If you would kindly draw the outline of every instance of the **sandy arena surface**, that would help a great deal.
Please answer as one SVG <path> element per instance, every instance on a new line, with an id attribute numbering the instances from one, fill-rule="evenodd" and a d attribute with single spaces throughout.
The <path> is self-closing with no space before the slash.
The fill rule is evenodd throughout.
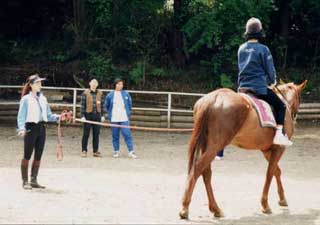
<path id="1" fill-rule="evenodd" d="M 267 164 L 260 151 L 246 151 L 230 146 L 226 149 L 223 160 L 213 162 L 213 182 L 216 199 L 225 216 L 222 220 L 214 218 L 207 208 L 207 198 L 202 180 L 199 178 L 190 207 L 190 221 L 180 220 L 178 216 L 186 178 L 187 159 L 187 146 L 190 134 L 142 132 L 133 131 L 136 152 L 140 159 L 128 159 L 126 149 L 122 141 L 121 157 L 117 159 L 112 158 L 111 135 L 110 129 L 102 129 L 100 147 L 104 158 L 92 158 L 91 150 L 88 158 L 80 158 L 82 129 L 78 127 L 63 127 L 63 141 L 65 156 L 63 161 L 56 161 L 56 128 L 53 124 L 48 128 L 46 145 L 39 177 L 39 183 L 46 185 L 48 189 L 26 191 L 21 188 L 20 166 L 23 150 L 23 140 L 15 136 L 15 127 L 8 125 L 0 125 L 0 181 L 0 223 L 8 224 L 17 223 L 83 224 L 120 223 L 203 224 L 216 224 L 229 225 L 234 224 L 247 225 L 266 224 L 311 225 L 320 224 L 320 127 L 297 127 L 293 146 L 287 149 L 280 162 L 285 192 L 290 207 L 280 207 L 277 203 L 278 199 L 275 181 L 273 181 L 269 196 L 269 202 L 274 214 L 265 215 L 260 212 L 260 200 Z"/>

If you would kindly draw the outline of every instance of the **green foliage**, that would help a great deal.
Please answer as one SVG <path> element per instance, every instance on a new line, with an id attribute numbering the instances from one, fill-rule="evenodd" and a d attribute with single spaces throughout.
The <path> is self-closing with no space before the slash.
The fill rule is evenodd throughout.
<path id="1" fill-rule="evenodd" d="M 290 75 L 289 76 L 289 81 L 292 82 L 297 83 L 301 82 L 301 78 L 302 76 L 301 71 L 292 71 Z"/>
<path id="2" fill-rule="evenodd" d="M 155 68 L 149 73 L 153 76 L 158 77 L 162 77 L 167 76 L 167 75 L 166 71 L 162 68 Z"/>
<path id="3" fill-rule="evenodd" d="M 70 60 L 70 59 L 72 56 L 70 51 L 65 51 L 67 52 L 60 52 L 52 57 L 52 59 L 58 62 L 63 63 L 69 60 Z"/>
<path id="4" fill-rule="evenodd" d="M 107 30 L 108 32 L 112 27 L 112 0 L 87 0 L 87 4 L 89 9 L 89 18 L 92 19 L 91 25 L 91 29 L 95 29 L 95 31 L 99 30 L 103 30 L 105 34 Z"/>
<path id="5" fill-rule="evenodd" d="M 277 71 L 285 71 L 287 75 L 280 73 L 285 79 L 300 82 L 304 76 L 309 79 L 308 90 L 314 94 L 320 83 L 319 74 L 320 66 L 320 33 L 319 29 L 320 7 L 320 0 L 252 0 L 248 1 L 230 0 L 181 0 L 179 9 L 175 11 L 171 1 L 163 0 L 104 0 L 50 1 L 44 1 L 33 5 L 35 14 L 23 14 L 24 4 L 18 2 L 7 14 L 19 21 L 24 21 L 23 24 L 4 24 L 0 45 L 0 59 L 2 63 L 16 64 L 28 62 L 50 64 L 56 69 L 73 67 L 69 71 L 86 80 L 88 75 L 97 78 L 102 81 L 110 81 L 116 77 L 123 77 L 140 87 L 157 78 L 172 80 L 176 78 L 178 82 L 189 82 L 211 90 L 218 87 L 225 87 L 234 88 L 237 77 L 237 52 L 239 45 L 245 41 L 243 37 L 246 21 L 253 16 L 261 20 L 267 38 L 262 42 L 268 45 L 274 57 Z M 288 3 L 289 8 L 287 17 L 289 22 L 287 36 L 283 33 L 284 3 Z M 183 51 L 185 65 L 176 69 L 177 59 L 175 54 L 177 49 Z M 183 48 L 176 39 L 180 29 L 183 35 Z M 16 11 L 20 4 L 20 13 Z M 304 71 L 308 71 L 309 75 L 305 75 Z"/>
<path id="6" fill-rule="evenodd" d="M 162 41 L 164 37 L 161 31 L 168 26 L 169 20 L 167 16 L 164 12 L 164 0 L 154 0 L 142 1 L 138 0 L 126 1 L 122 0 L 118 1 L 106 0 L 87 0 L 89 6 L 89 20 L 93 22 L 91 30 L 94 35 L 103 37 L 99 43 L 103 42 L 107 49 L 113 52 L 113 58 L 114 62 L 121 63 L 125 61 L 127 63 L 131 63 L 147 59 L 149 62 L 155 57 L 161 56 L 161 49 L 165 48 Z"/>
<path id="7" fill-rule="evenodd" d="M 220 51 L 219 47 L 223 49 L 229 50 L 243 42 L 242 33 L 243 35 L 246 21 L 253 16 L 260 18 L 263 22 L 264 28 L 267 29 L 269 24 L 269 17 L 270 13 L 273 9 L 272 1 L 268 0 L 259 1 L 255 4 L 251 1 L 225 0 L 218 0 L 213 3 L 211 1 L 201 0 L 196 0 L 191 3 L 193 7 L 190 18 L 183 28 L 184 33 L 188 36 L 189 52 L 196 53 L 204 47 L 209 48 L 216 48 Z"/>
<path id="8" fill-rule="evenodd" d="M 130 75 L 130 79 L 136 84 L 141 83 L 139 82 L 143 81 L 145 74 L 145 70 L 146 66 L 144 62 L 137 62 L 134 67 L 130 70 L 129 75 Z"/>
<path id="9" fill-rule="evenodd" d="M 90 77 L 95 78 L 101 81 L 109 81 L 113 79 L 116 75 L 116 67 L 112 64 L 111 59 L 106 57 L 102 55 L 94 54 L 92 54 L 87 61 L 88 70 L 90 75 Z"/>
<path id="10" fill-rule="evenodd" d="M 267 29 L 269 25 L 270 12 L 274 9 L 272 1 L 268 0 L 256 1 L 254 3 L 251 1 L 225 0 L 210 1 L 204 0 L 195 0 L 190 3 L 191 12 L 190 10 L 190 18 L 187 23 L 183 26 L 183 31 L 187 38 L 187 44 L 189 53 L 200 56 L 205 49 L 211 50 L 211 56 L 205 55 L 206 58 L 211 57 L 211 60 L 214 74 L 220 74 L 224 72 L 232 71 L 232 68 L 235 68 L 236 60 L 236 53 L 239 46 L 244 40 L 242 37 L 246 21 L 253 16 L 260 18 L 262 20 L 264 28 Z"/>
<path id="11" fill-rule="evenodd" d="M 230 77 L 225 74 L 221 74 L 223 75 L 220 75 L 220 85 L 225 88 L 231 88 L 233 87 L 233 83 L 230 78 Z"/>

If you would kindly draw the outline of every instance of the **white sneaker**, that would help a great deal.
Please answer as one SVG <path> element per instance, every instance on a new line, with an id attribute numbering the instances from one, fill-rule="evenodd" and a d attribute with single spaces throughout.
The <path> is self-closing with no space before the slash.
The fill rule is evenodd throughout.
<path id="1" fill-rule="evenodd" d="M 132 151 L 128 153 L 128 156 L 133 159 L 135 159 L 139 157 L 133 152 L 135 151 Z"/>
<path id="2" fill-rule="evenodd" d="M 119 151 L 115 151 L 113 155 L 114 158 L 119 158 L 120 154 L 119 155 Z"/>
<path id="3" fill-rule="evenodd" d="M 293 143 L 289 140 L 287 136 L 283 135 L 282 131 L 281 129 L 277 129 L 275 136 L 273 140 L 273 143 L 278 145 L 291 146 Z"/>

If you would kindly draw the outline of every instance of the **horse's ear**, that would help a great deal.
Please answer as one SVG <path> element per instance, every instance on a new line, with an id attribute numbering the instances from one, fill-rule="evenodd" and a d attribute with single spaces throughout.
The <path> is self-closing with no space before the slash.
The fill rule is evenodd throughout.
<path id="1" fill-rule="evenodd" d="M 279 84 L 282 85 L 286 84 L 280 77 Z"/>
<path id="2" fill-rule="evenodd" d="M 298 86 L 299 90 L 301 91 L 305 88 L 308 81 L 309 80 L 306 80 L 304 81 L 300 84 Z"/>

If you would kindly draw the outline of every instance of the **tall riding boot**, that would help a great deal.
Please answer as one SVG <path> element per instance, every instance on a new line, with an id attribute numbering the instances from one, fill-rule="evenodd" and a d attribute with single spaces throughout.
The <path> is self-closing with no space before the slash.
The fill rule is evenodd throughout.
<path id="1" fill-rule="evenodd" d="M 27 190 L 33 189 L 32 188 L 29 183 L 28 180 L 28 168 L 29 160 L 22 159 L 21 162 L 21 172 L 22 182 L 23 180 L 22 187 Z"/>
<path id="2" fill-rule="evenodd" d="M 30 183 L 33 188 L 45 188 L 45 186 L 40 186 L 42 185 L 38 184 L 37 179 L 38 174 L 40 165 L 40 160 L 34 160 L 32 164 L 31 177 L 31 181 Z"/>

